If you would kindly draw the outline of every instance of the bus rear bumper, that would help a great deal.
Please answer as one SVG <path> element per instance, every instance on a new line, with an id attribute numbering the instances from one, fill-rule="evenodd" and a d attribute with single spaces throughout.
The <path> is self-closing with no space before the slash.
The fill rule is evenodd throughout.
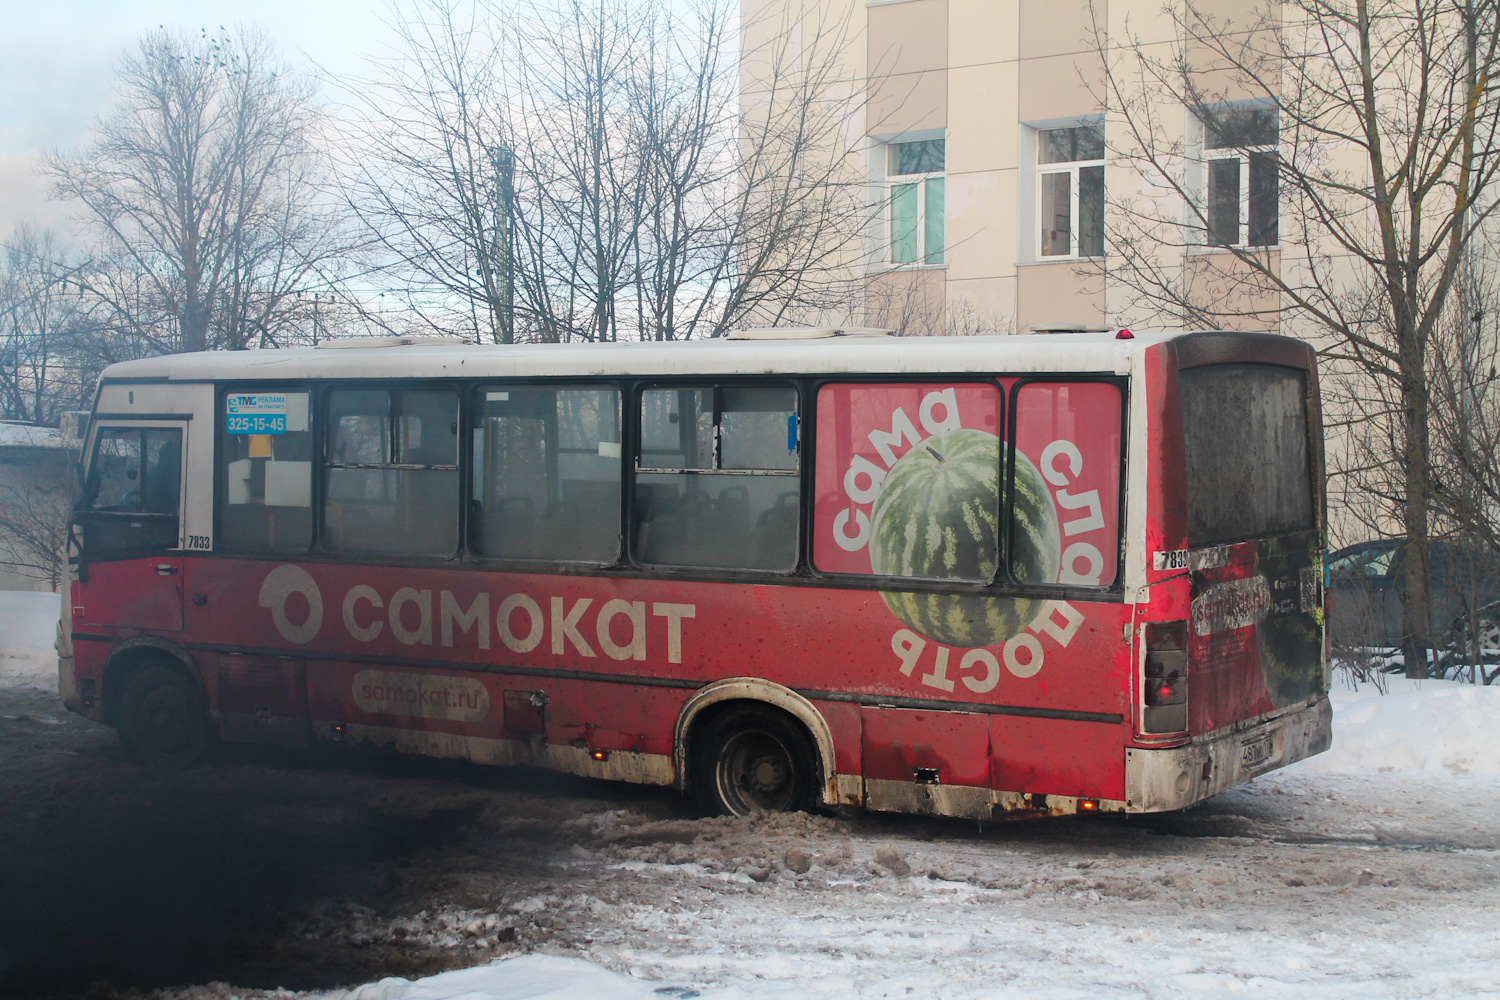
<path id="1" fill-rule="evenodd" d="M 1194 738 L 1188 745 L 1166 749 L 1126 748 L 1126 812 L 1155 812 L 1181 809 L 1268 772 L 1327 750 L 1331 745 L 1332 709 L 1326 694 L 1305 705 L 1251 726 Z"/>

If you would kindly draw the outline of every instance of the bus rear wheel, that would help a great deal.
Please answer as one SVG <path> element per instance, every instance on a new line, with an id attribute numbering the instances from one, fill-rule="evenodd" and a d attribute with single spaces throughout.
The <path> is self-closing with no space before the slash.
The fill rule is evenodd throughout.
<path id="1" fill-rule="evenodd" d="M 188 767 L 200 761 L 212 744 L 212 731 L 202 695 L 197 686 L 183 671 L 159 662 L 148 662 L 134 671 L 126 681 L 121 699 L 118 731 L 127 756 L 137 763 L 153 766 Z"/>
<path id="2" fill-rule="evenodd" d="M 699 807 L 707 814 L 743 816 L 763 812 L 805 811 L 814 807 L 818 785 L 816 753 L 804 729 L 787 715 L 773 709 L 748 707 L 731 709 L 710 720 L 695 741 L 692 762 L 692 791 Z"/>

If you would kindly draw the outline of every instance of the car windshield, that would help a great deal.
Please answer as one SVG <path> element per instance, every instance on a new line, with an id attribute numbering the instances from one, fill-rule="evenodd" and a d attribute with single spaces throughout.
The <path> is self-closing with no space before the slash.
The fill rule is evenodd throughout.
<path id="1" fill-rule="evenodd" d="M 1389 575 L 1396 548 L 1392 545 L 1364 549 L 1332 557 L 1329 564 L 1329 572 L 1331 576 L 1339 578 L 1383 578 Z"/>

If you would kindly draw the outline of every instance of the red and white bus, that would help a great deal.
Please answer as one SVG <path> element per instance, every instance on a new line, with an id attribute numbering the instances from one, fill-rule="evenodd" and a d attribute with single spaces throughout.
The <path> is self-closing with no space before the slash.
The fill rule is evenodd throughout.
<path id="1" fill-rule="evenodd" d="M 1322 445 L 1314 353 L 1293 338 L 1218 332 L 908 339 L 788 329 L 699 343 L 512 347 L 397 341 L 336 342 L 313 348 L 173 356 L 111 365 L 97 390 L 59 642 L 61 690 L 70 709 L 118 728 L 126 749 L 142 762 L 188 763 L 214 739 L 289 744 L 332 741 L 683 788 L 709 810 L 734 814 L 833 805 L 978 818 L 1177 809 L 1330 745 L 1320 565 L 1323 545 Z"/>

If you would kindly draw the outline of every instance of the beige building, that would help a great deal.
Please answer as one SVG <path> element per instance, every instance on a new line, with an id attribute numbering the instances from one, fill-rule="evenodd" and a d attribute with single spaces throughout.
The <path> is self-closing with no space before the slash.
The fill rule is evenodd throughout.
<path id="1" fill-rule="evenodd" d="M 823 23 L 848 17 L 847 79 L 864 92 L 852 125 L 868 193 L 869 219 L 864 257 L 865 321 L 914 333 L 1022 331 L 1039 324 L 1176 325 L 1117 277 L 1123 249 L 1104 223 L 1120 191 L 1137 190 L 1161 212 L 1160 195 L 1142 191 L 1139 171 L 1109 151 L 1123 148 L 1126 130 L 1106 113 L 1105 61 L 1095 37 L 1129 34 L 1151 45 L 1154 30 L 1164 51 L 1175 41 L 1173 24 L 1152 0 L 741 0 L 747 25 L 798 4 Z M 1184 108 L 1167 111 L 1166 132 L 1186 150 L 1182 189 L 1198 199 L 1203 214 L 1168 207 L 1176 228 L 1154 251 L 1166 272 L 1205 295 L 1217 295 L 1215 272 L 1235 268 L 1232 257 L 1214 244 L 1262 247 L 1274 261 L 1278 254 L 1276 169 L 1277 127 L 1276 111 L 1247 100 L 1235 112 L 1236 127 L 1248 130 L 1223 141 Z M 1276 329 L 1275 294 L 1241 302 L 1240 328 Z M 1249 0 L 1213 0 L 1214 10 L 1231 16 Z"/>

